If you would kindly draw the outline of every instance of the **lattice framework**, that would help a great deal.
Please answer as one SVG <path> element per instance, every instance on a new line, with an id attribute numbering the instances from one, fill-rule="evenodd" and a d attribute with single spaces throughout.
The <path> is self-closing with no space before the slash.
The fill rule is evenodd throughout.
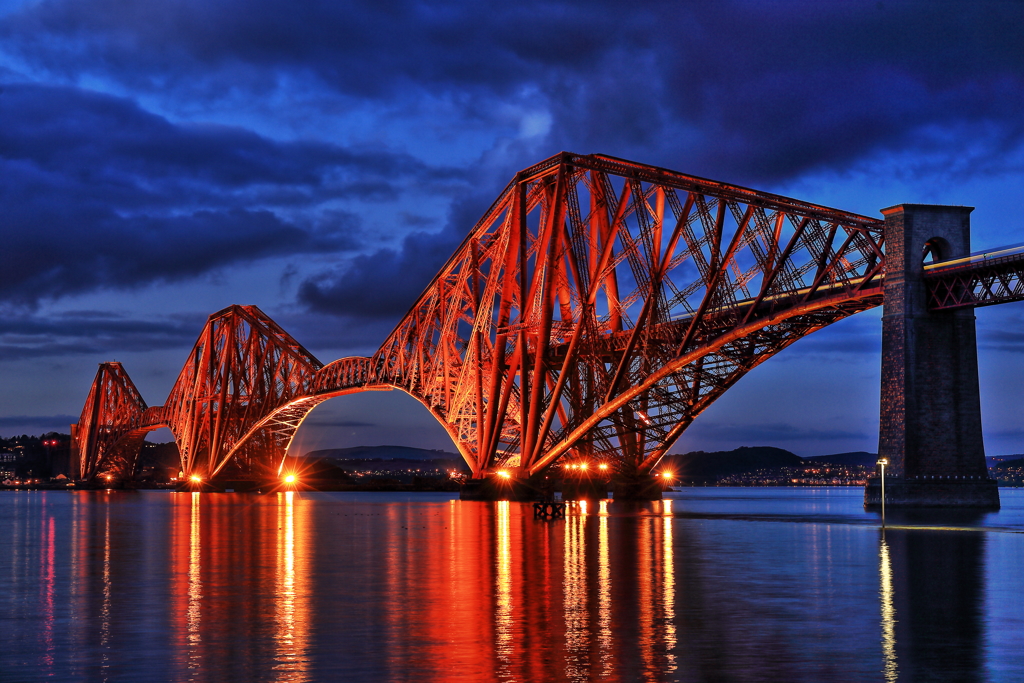
<path id="1" fill-rule="evenodd" d="M 562 154 L 517 174 L 372 358 L 345 358 L 325 366 L 254 306 L 234 306 L 211 316 L 164 406 L 139 425 L 167 424 L 176 435 L 184 472 L 220 477 L 269 474 L 278 469 L 297 427 L 315 406 L 333 396 L 364 390 L 398 388 L 419 399 L 447 430 L 476 477 L 500 466 L 534 475 L 564 457 L 600 458 L 624 473 L 649 472 L 697 415 L 748 371 L 803 336 L 847 316 L 880 304 L 884 263 L 882 221 L 609 157 Z M 131 426 L 131 409 L 118 412 Z"/>

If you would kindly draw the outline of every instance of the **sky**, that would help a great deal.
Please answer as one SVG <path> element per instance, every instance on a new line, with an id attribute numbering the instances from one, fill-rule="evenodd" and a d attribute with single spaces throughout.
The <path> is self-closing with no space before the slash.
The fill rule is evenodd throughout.
<path id="1" fill-rule="evenodd" d="M 565 2 L 181 0 L 0 0 L 0 436 L 62 431 L 77 420 L 99 362 L 120 360 L 150 405 L 162 404 L 208 315 L 230 304 L 257 304 L 322 361 L 372 354 L 515 172 L 558 152 L 603 153 L 877 217 L 880 209 L 903 202 L 972 205 L 973 249 L 1024 242 L 1024 2 L 846 1 Z M 754 370 L 691 425 L 674 452 L 771 444 L 805 456 L 877 448 L 881 311 L 858 315 L 806 338 Z M 416 401 L 396 391 L 335 398 L 314 410 L 296 436 L 295 449 L 394 444 L 455 451 L 444 431 Z M 1024 303 L 977 310 L 983 419 L 987 454 L 1024 453 Z M 150 440 L 171 440 L 165 429 Z"/>

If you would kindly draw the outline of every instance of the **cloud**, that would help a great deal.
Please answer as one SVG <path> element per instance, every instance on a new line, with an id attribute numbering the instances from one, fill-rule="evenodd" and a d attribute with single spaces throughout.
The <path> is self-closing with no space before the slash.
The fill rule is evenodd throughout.
<path id="1" fill-rule="evenodd" d="M 344 196 L 400 195 L 393 183 L 448 181 L 454 173 L 429 167 L 407 155 L 345 149 L 326 143 L 276 142 L 241 129 L 218 126 L 178 125 L 146 111 L 129 100 L 70 88 L 8 83 L 0 96 L 0 203 L 5 209 L 0 231 L 5 246 L 0 256 L 0 300 L 23 304 L 101 288 L 122 288 L 187 279 L 233 264 L 279 255 L 351 251 L 361 246 L 360 218 L 333 205 Z"/>
<path id="2" fill-rule="evenodd" d="M 798 441 L 826 441 L 859 440 L 875 437 L 877 434 L 845 429 L 820 429 L 801 427 L 788 423 L 730 423 L 701 421 L 698 417 L 688 431 L 690 436 L 702 439 L 735 441 L 749 445 Z"/>
<path id="3" fill-rule="evenodd" d="M 243 85 L 266 87 L 281 72 L 310 70 L 334 89 L 363 96 L 379 96 L 416 85 L 429 88 L 474 85 L 487 88 L 515 87 L 526 74 L 543 68 L 580 67 L 606 50 L 605 46 L 643 38 L 638 29 L 614 3 L 521 3 L 487 7 L 468 2 L 365 2 L 292 4 L 276 0 L 162 3 L 97 0 L 86 5 L 74 2 L 50 2 L 27 7 L 0 22 L 0 34 L 10 51 L 54 73 L 115 73 L 137 88 L 172 87 L 187 76 L 216 81 L 229 75 Z"/>
<path id="4" fill-rule="evenodd" d="M 377 427 L 381 425 L 375 423 L 356 420 L 336 420 L 310 418 L 303 422 L 304 426 L 309 425 L 319 427 L 336 427 L 359 428 L 366 428 Z"/>
<path id="5" fill-rule="evenodd" d="M 1010 353 L 1024 353 L 1024 332 L 1018 332 L 1012 329 L 1001 329 L 995 330 L 982 328 L 978 336 L 978 347 L 989 350 L 998 351 L 1004 351 Z M 1019 325 L 1021 321 L 1019 316 L 1015 316 L 1014 322 Z"/>
<path id="6" fill-rule="evenodd" d="M 770 3 L 736 0 L 702 4 L 528 1 L 485 6 L 465 0 L 293 4 L 277 0 L 172 3 L 53 0 L 30 4 L 0 20 L 0 39 L 8 52 L 37 70 L 65 79 L 99 78 L 139 92 L 215 101 L 244 92 L 253 100 L 312 76 L 322 92 L 394 105 L 430 95 L 459 102 L 461 123 L 483 119 L 496 122 L 507 105 L 527 106 L 544 119 L 550 151 L 609 152 L 736 182 L 777 182 L 820 168 L 845 169 L 885 151 L 936 152 L 932 171 L 965 153 L 966 130 L 987 129 L 985 149 L 972 152 L 981 160 L 1022 142 L 1019 94 L 1024 86 L 1024 4 L 981 1 L 956 10 L 926 0 L 877 3 Z M 944 134 L 956 130 L 959 141 Z"/>
<path id="7" fill-rule="evenodd" d="M 78 422 L 79 416 L 57 414 L 59 415 L 37 416 L 16 415 L 0 417 L 0 432 L 12 436 L 25 434 L 38 435 L 53 431 L 66 434 L 69 432 L 69 425 Z"/>
<path id="8" fill-rule="evenodd" d="M 824 168 L 845 170 L 882 152 L 934 153 L 932 171 L 962 155 L 981 126 L 997 130 L 985 147 L 988 154 L 1021 144 L 1022 131 L 1018 94 L 1024 81 L 1024 54 L 1014 48 L 1023 38 L 1024 6 L 1008 3 L 977 3 L 966 12 L 943 11 L 933 3 L 764 3 L 742 2 L 704 4 L 700 9 L 657 6 L 659 25 L 653 29 L 651 47 L 602 66 L 601 76 L 577 79 L 568 97 L 557 99 L 556 132 L 593 144 L 624 137 L 665 165 L 736 182 L 775 182 Z M 955 140 L 943 133 L 958 131 Z"/>
<path id="9" fill-rule="evenodd" d="M 397 321 L 405 314 L 451 256 L 485 211 L 490 201 L 478 197 L 468 197 L 454 203 L 446 227 L 440 232 L 412 232 L 405 237 L 399 249 L 383 249 L 353 258 L 347 265 L 309 277 L 299 286 L 298 300 L 312 311 L 370 319 L 384 319 Z"/>
<path id="10" fill-rule="evenodd" d="M 151 113 L 133 101 L 69 86 L 7 83 L 0 98 L 0 168 L 5 216 L 0 298 L 26 304 L 83 291 L 176 281 L 273 255 L 361 252 L 365 222 L 339 200 L 396 202 L 412 189 L 475 185 L 474 192 L 498 192 L 501 179 L 535 160 L 535 150 L 603 151 L 734 182 L 772 185 L 825 169 L 842 170 L 901 152 L 928 162 L 915 173 L 944 172 L 965 156 L 997 164 L 1024 141 L 1019 92 L 1024 91 L 1024 4 L 978 3 L 960 11 L 936 11 L 934 3 L 762 3 L 740 0 L 700 5 L 528 1 L 487 7 L 465 1 L 291 4 L 276 0 L 170 3 L 54 0 L 29 4 L 0 18 L 0 53 L 25 65 L 25 72 L 65 83 L 93 82 L 186 112 L 216 101 L 253 106 L 301 82 L 322 109 L 279 107 L 275 121 L 311 115 L 325 123 L 344 102 L 359 103 L 370 118 L 420 110 L 417 102 L 445 100 L 453 107 L 443 119 L 434 110 L 418 125 L 448 131 L 480 125 L 489 141 L 477 146 L 475 167 L 466 171 L 430 166 L 406 153 L 338 146 L 327 139 L 281 142 L 236 126 L 184 124 Z M 479 215 L 464 224 L 409 234 L 401 245 L 362 254 L 338 267 L 296 277 L 299 301 L 314 310 L 376 318 L 401 315 Z M 546 122 L 525 141 L 505 140 L 511 111 Z M 395 237 L 428 225 L 429 218 L 402 206 L 395 213 Z"/>
<path id="11" fill-rule="evenodd" d="M 0 361 L 7 363 L 45 357 L 86 355 L 106 356 L 131 352 L 181 348 L 187 350 L 194 342 L 202 328 L 205 315 L 177 315 L 158 320 L 148 320 L 96 311 L 78 311 L 64 314 L 50 314 L 44 317 L 33 315 L 0 315 Z"/>

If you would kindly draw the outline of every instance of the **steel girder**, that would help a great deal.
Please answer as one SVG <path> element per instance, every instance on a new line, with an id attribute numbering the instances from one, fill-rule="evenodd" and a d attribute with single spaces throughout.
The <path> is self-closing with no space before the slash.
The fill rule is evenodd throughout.
<path id="1" fill-rule="evenodd" d="M 447 430 L 476 477 L 498 466 L 534 475 L 566 455 L 602 459 L 623 472 L 649 472 L 695 417 L 749 370 L 803 336 L 845 317 L 882 303 L 883 231 L 879 220 L 608 157 L 563 153 L 517 174 L 372 358 L 346 358 L 324 366 L 254 306 L 234 306 L 212 315 L 158 417 L 176 434 L 184 471 L 205 476 L 276 472 L 298 425 L 317 404 L 333 396 L 364 390 L 398 388 L 419 399 Z"/>
<path id="2" fill-rule="evenodd" d="M 945 268 L 940 262 L 925 272 L 924 279 L 928 293 L 928 306 L 930 310 L 943 310 L 967 307 L 978 307 L 1024 300 L 1024 254 L 1014 254 L 1006 257 L 971 262 L 968 258 L 952 261 L 956 264 Z"/>

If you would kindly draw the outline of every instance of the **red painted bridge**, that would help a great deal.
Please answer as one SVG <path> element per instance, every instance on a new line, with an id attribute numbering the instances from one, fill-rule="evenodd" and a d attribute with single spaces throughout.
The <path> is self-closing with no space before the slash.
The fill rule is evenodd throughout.
<path id="1" fill-rule="evenodd" d="M 445 428 L 477 479 L 500 468 L 522 478 L 539 474 L 563 457 L 586 458 L 628 475 L 649 473 L 692 421 L 745 373 L 804 336 L 851 315 L 882 304 L 886 266 L 885 221 L 606 156 L 563 153 L 517 173 L 372 357 L 343 358 L 325 365 L 255 306 L 233 306 L 211 315 L 163 406 L 148 406 L 119 362 L 101 364 L 73 437 L 80 479 L 132 476 L 146 431 L 168 426 L 176 438 L 185 475 L 227 479 L 271 476 L 278 473 L 297 428 L 313 408 L 332 397 L 361 391 L 399 389 L 418 399 Z M 929 308 L 946 310 L 1024 299 L 1024 248 L 924 265 Z"/>

